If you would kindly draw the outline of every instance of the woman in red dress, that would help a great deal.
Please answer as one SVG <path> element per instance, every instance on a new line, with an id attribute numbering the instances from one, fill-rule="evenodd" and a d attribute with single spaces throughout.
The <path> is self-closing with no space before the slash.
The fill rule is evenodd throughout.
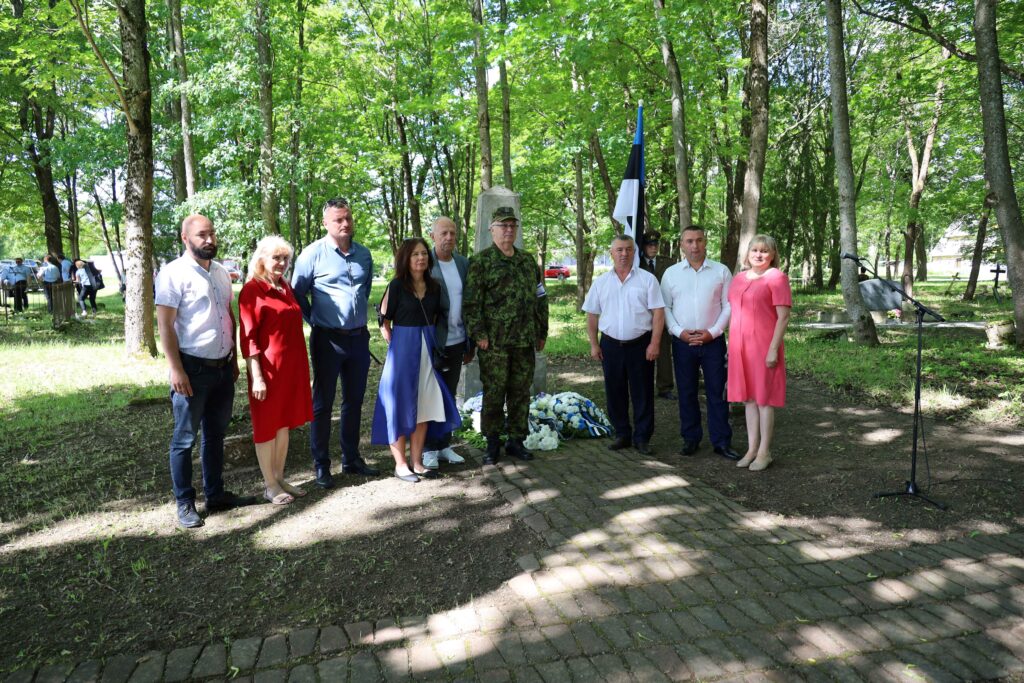
<path id="1" fill-rule="evenodd" d="M 729 402 L 744 402 L 749 445 L 745 456 L 737 462 L 737 467 L 748 467 L 752 471 L 764 470 L 772 462 L 771 445 L 774 429 L 774 408 L 785 406 L 786 379 L 783 337 L 789 321 L 792 299 L 788 277 L 778 268 L 779 260 L 776 241 L 768 235 L 757 235 L 752 238 L 748 247 L 745 263 L 749 268 L 733 278 L 728 295 L 731 311 L 729 334 L 727 395 Z"/>
<path id="2" fill-rule="evenodd" d="M 301 310 L 284 275 L 290 264 L 294 251 L 290 244 L 279 236 L 273 235 L 260 240 L 248 267 L 248 279 L 239 296 L 241 350 L 247 364 L 249 402 L 257 457 L 265 483 L 265 499 L 276 505 L 292 503 L 295 496 L 304 496 L 306 492 L 284 481 L 284 465 L 289 443 L 289 430 L 312 421 L 312 404 L 309 371 Z"/>

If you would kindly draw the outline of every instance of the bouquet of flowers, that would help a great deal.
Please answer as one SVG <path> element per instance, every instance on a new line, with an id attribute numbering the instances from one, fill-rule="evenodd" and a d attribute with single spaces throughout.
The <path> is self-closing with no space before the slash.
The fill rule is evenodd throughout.
<path id="1" fill-rule="evenodd" d="M 553 450 L 557 448 L 561 440 L 575 437 L 592 438 L 605 436 L 611 433 L 612 427 L 605 413 L 591 400 L 575 392 L 563 392 L 551 395 L 540 393 L 531 402 L 529 413 L 529 433 L 524 445 L 530 450 Z M 479 413 L 482 407 L 482 393 L 464 401 L 462 410 L 465 424 L 472 424 L 474 429 L 479 432 Z"/>

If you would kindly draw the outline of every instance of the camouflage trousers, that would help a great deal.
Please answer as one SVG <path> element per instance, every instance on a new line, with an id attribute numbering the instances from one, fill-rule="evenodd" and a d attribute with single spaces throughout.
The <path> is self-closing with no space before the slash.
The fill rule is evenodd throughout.
<path id="1" fill-rule="evenodd" d="M 482 350 L 478 352 L 480 375 L 483 391 L 481 418 L 481 429 L 485 437 L 495 438 L 502 432 L 505 423 L 504 406 L 508 406 L 507 432 L 510 439 L 525 439 L 528 434 L 528 419 L 531 396 L 530 392 L 535 366 L 535 355 L 533 347 L 504 347 L 499 349 Z"/>

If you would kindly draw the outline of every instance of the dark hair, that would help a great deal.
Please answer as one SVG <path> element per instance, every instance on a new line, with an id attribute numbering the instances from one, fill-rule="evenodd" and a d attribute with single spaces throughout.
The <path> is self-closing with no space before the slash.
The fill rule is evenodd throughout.
<path id="1" fill-rule="evenodd" d="M 55 256 L 49 254 L 44 257 L 43 261 L 52 265 L 59 266 L 59 262 Z"/>
<path id="2" fill-rule="evenodd" d="M 350 208 L 348 200 L 344 198 L 338 197 L 337 198 L 333 198 L 326 201 L 323 206 L 322 213 L 326 213 L 328 209 L 337 209 Z"/>
<path id="3" fill-rule="evenodd" d="M 417 237 L 404 239 L 395 256 L 396 280 L 399 280 L 407 291 L 413 292 L 413 280 L 410 265 L 412 255 L 417 246 L 421 245 L 426 249 L 428 260 L 427 270 L 424 274 L 424 278 L 428 292 L 432 292 L 439 288 L 438 284 L 430 275 L 433 265 L 433 257 L 429 246 L 423 238 Z"/>
<path id="4" fill-rule="evenodd" d="M 706 234 L 706 230 L 703 226 L 696 224 L 691 224 L 683 229 L 683 232 L 690 231 L 700 231 Z"/>

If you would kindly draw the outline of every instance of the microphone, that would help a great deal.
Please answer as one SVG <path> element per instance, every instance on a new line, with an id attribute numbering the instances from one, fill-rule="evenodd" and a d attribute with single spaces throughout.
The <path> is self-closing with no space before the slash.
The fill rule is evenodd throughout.
<path id="1" fill-rule="evenodd" d="M 848 259 L 853 260 L 858 262 L 862 260 L 860 257 L 853 253 L 845 252 L 841 252 L 841 259 Z"/>

